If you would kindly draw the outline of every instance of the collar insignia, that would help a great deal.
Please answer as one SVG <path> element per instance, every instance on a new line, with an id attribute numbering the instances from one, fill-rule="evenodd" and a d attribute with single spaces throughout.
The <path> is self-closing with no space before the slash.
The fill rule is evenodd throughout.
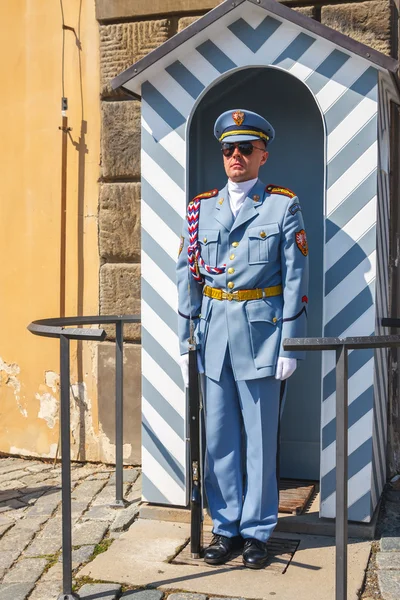
<path id="1" fill-rule="evenodd" d="M 232 117 L 237 126 L 241 126 L 243 123 L 245 119 L 245 113 L 241 111 L 236 111 L 232 113 Z"/>
<path id="2" fill-rule="evenodd" d="M 256 194 L 253 196 L 253 201 L 256 202 L 258 202 L 260 200 L 260 196 Z"/>

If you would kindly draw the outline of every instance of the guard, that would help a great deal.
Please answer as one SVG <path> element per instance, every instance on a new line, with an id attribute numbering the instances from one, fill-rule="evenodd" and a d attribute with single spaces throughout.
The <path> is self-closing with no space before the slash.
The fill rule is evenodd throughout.
<path id="1" fill-rule="evenodd" d="M 187 221 L 184 225 L 177 267 L 177 279 L 179 302 L 179 331 L 182 375 L 187 386 L 188 341 L 190 337 L 190 321 L 194 322 L 196 341 L 205 375 L 206 387 L 205 409 L 206 443 L 205 487 L 212 519 L 214 537 L 203 558 L 210 564 L 221 564 L 227 561 L 236 545 L 243 545 L 243 565 L 252 568 L 262 568 L 268 560 L 266 543 L 277 523 L 278 507 L 277 458 L 281 382 L 292 374 L 305 353 L 283 351 L 283 338 L 306 337 L 308 293 L 308 247 L 300 203 L 294 192 L 274 184 L 265 184 L 258 177 L 259 169 L 268 159 L 268 148 L 275 135 L 272 125 L 261 116 L 248 110 L 237 109 L 224 112 L 215 122 L 214 133 L 221 146 L 224 167 L 228 178 L 227 185 L 220 191 L 216 189 L 199 194 L 188 204 Z"/>

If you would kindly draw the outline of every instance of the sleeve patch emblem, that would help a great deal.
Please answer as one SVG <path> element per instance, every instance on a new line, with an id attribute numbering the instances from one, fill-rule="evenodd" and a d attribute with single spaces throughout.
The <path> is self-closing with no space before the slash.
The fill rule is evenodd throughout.
<path id="1" fill-rule="evenodd" d="M 295 233 L 295 237 L 297 246 L 303 255 L 306 256 L 308 255 L 308 245 L 306 233 L 304 229 L 301 229 L 301 230 Z"/>
<path id="2" fill-rule="evenodd" d="M 299 203 L 295 203 L 291 205 L 288 210 L 294 216 L 297 212 L 301 211 L 301 207 Z"/>
<path id="3" fill-rule="evenodd" d="M 184 238 L 182 235 L 180 238 L 180 242 L 178 254 L 178 259 L 183 249 L 184 245 Z"/>

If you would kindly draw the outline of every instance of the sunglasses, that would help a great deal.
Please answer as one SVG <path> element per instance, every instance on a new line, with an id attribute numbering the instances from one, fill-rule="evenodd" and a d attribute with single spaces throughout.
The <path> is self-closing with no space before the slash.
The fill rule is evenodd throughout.
<path id="1" fill-rule="evenodd" d="M 238 142 L 232 143 L 225 142 L 221 144 L 221 148 L 222 152 L 225 157 L 231 157 L 234 152 L 236 146 L 240 153 L 244 156 L 250 156 L 254 150 L 260 150 L 265 152 L 265 149 L 258 148 L 254 146 L 250 141 L 246 141 L 242 142 Z"/>

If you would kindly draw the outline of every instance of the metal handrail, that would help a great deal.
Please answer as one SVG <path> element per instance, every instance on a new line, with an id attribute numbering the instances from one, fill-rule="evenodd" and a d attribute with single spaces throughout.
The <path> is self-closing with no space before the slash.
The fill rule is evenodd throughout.
<path id="1" fill-rule="evenodd" d="M 283 349 L 289 351 L 319 351 L 336 350 L 336 513 L 335 532 L 336 554 L 336 579 L 335 596 L 336 600 L 347 600 L 347 555 L 348 533 L 348 350 L 396 347 L 400 346 L 400 335 L 390 335 L 388 336 L 371 336 L 339 338 L 286 338 L 283 342 Z M 400 319 L 382 319 L 382 326 L 400 327 Z M 387 324 L 396 321 L 397 325 Z"/>
<path id="2" fill-rule="evenodd" d="M 71 339 L 97 341 L 103 341 L 107 333 L 102 329 L 87 329 L 77 328 L 71 326 L 110 324 L 116 324 L 116 402 L 115 415 L 116 431 L 115 435 L 116 457 L 115 477 L 116 481 L 116 499 L 112 506 L 119 508 L 126 506 L 123 497 L 123 327 L 124 323 L 140 323 L 141 319 L 139 315 L 113 315 L 111 316 L 96 316 L 53 318 L 43 319 L 34 321 L 28 326 L 28 330 L 35 335 L 60 339 L 60 410 L 61 432 L 62 470 L 62 542 L 63 564 L 63 591 L 58 600 L 75 600 L 79 598 L 72 590 L 72 541 L 71 508 L 70 411 L 70 347 L 69 343 Z"/>

